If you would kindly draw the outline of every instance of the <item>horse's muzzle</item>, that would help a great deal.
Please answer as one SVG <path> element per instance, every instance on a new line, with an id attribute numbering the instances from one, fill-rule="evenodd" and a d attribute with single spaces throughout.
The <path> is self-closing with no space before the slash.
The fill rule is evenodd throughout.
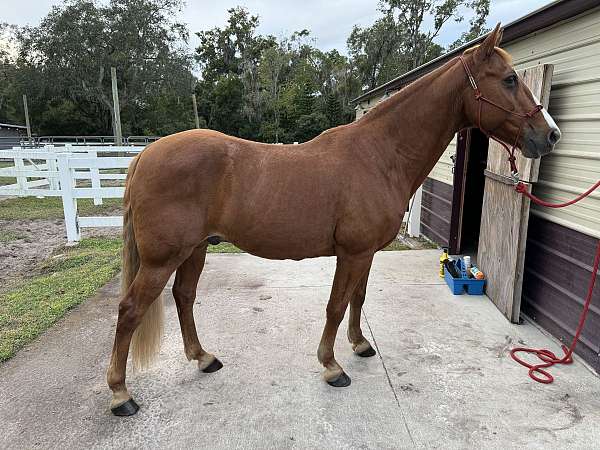
<path id="1" fill-rule="evenodd" d="M 532 129 L 525 130 L 523 134 L 521 149 L 524 156 L 528 158 L 538 158 L 551 152 L 556 144 L 558 143 L 561 137 L 561 131 L 557 128 L 551 128 L 547 130 L 540 131 Z"/>

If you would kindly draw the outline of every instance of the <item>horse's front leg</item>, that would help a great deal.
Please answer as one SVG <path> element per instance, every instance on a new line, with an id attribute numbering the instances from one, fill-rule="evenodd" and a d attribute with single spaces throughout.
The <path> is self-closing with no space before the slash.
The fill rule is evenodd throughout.
<path id="1" fill-rule="evenodd" d="M 318 359 L 325 368 L 323 376 L 327 383 L 336 387 L 344 387 L 350 385 L 351 380 L 334 358 L 334 345 L 337 331 L 345 313 L 347 306 L 364 276 L 368 273 L 373 257 L 373 253 L 359 256 L 338 256 L 336 270 L 331 293 L 327 308 L 326 322 L 318 350 Z"/>
<path id="2" fill-rule="evenodd" d="M 350 301 L 350 309 L 347 335 L 354 351 L 358 356 L 365 357 L 375 356 L 376 352 L 375 351 L 369 342 L 363 335 L 360 324 L 362 308 L 365 300 L 366 290 L 370 267 L 367 272 L 360 281 Z"/>

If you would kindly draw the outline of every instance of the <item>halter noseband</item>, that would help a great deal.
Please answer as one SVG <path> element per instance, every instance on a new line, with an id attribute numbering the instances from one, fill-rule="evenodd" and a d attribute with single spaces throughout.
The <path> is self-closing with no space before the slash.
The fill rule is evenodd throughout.
<path id="1" fill-rule="evenodd" d="M 525 119 L 529 119 L 542 110 L 543 106 L 539 103 L 530 111 L 524 114 L 513 111 L 506 108 L 483 96 L 471 71 L 462 54 L 459 58 L 463 66 L 471 86 L 475 94 L 475 98 L 478 103 L 478 128 L 489 138 L 499 143 L 509 154 L 508 160 L 510 165 L 512 175 L 517 182 L 519 174 L 516 164 L 515 150 L 525 122 L 525 120 L 521 121 L 520 125 L 511 149 L 502 141 L 494 136 L 483 128 L 481 124 L 482 103 L 485 102 L 512 115 Z"/>

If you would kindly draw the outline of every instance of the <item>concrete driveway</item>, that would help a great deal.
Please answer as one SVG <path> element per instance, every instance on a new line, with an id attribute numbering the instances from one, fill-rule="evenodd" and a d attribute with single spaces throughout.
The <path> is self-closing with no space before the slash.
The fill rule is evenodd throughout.
<path id="1" fill-rule="evenodd" d="M 108 409 L 110 396 L 104 377 L 112 342 L 117 306 L 117 282 L 109 283 L 97 297 L 85 303 L 12 360 L 0 366 L 0 448 L 118 448 L 311 449 L 484 448 L 597 448 L 600 438 L 600 380 L 577 361 L 573 365 L 551 369 L 557 378 L 553 385 L 540 385 L 529 380 L 525 369 L 508 358 L 508 350 L 514 343 L 558 349 L 556 343 L 531 325 L 510 325 L 484 296 L 452 296 L 438 276 L 438 251 L 383 252 L 377 255 L 368 288 L 363 328 L 379 355 L 365 360 L 353 355 L 345 336 L 345 321 L 338 336 L 335 355 L 352 379 L 352 386 L 342 389 L 329 388 L 320 378 L 316 353 L 335 262 L 331 257 L 299 262 L 262 260 L 248 255 L 210 255 L 201 280 L 195 314 L 203 346 L 220 357 L 226 367 L 214 374 L 203 374 L 185 359 L 174 305 L 169 294 L 165 341 L 159 362 L 150 371 L 128 375 L 129 388 L 142 409 L 132 418 L 113 418 Z"/>

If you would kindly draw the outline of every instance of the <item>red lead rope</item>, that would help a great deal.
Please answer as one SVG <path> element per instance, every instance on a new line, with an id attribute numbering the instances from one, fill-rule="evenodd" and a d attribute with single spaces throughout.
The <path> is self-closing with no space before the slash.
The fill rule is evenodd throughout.
<path id="1" fill-rule="evenodd" d="M 573 361 L 572 356 L 584 326 L 589 309 L 594 289 L 597 274 L 600 264 L 600 239 L 597 248 L 591 277 L 588 288 L 587 295 L 576 332 L 570 347 L 562 346 L 564 355 L 561 359 L 551 351 L 546 349 L 534 349 L 522 347 L 513 348 L 510 353 L 511 356 L 515 361 L 529 369 L 529 376 L 534 380 L 540 383 L 548 384 L 553 382 L 554 378 L 546 369 L 556 364 L 571 364 Z M 516 191 L 524 195 L 536 204 L 547 207 L 554 208 L 566 207 L 583 199 L 600 186 L 600 179 L 588 190 L 570 201 L 559 204 L 548 203 L 531 194 L 524 183 L 518 182 L 515 187 Z M 517 354 L 518 352 L 528 353 L 536 355 L 542 362 L 538 364 L 531 364 L 521 359 Z"/>

